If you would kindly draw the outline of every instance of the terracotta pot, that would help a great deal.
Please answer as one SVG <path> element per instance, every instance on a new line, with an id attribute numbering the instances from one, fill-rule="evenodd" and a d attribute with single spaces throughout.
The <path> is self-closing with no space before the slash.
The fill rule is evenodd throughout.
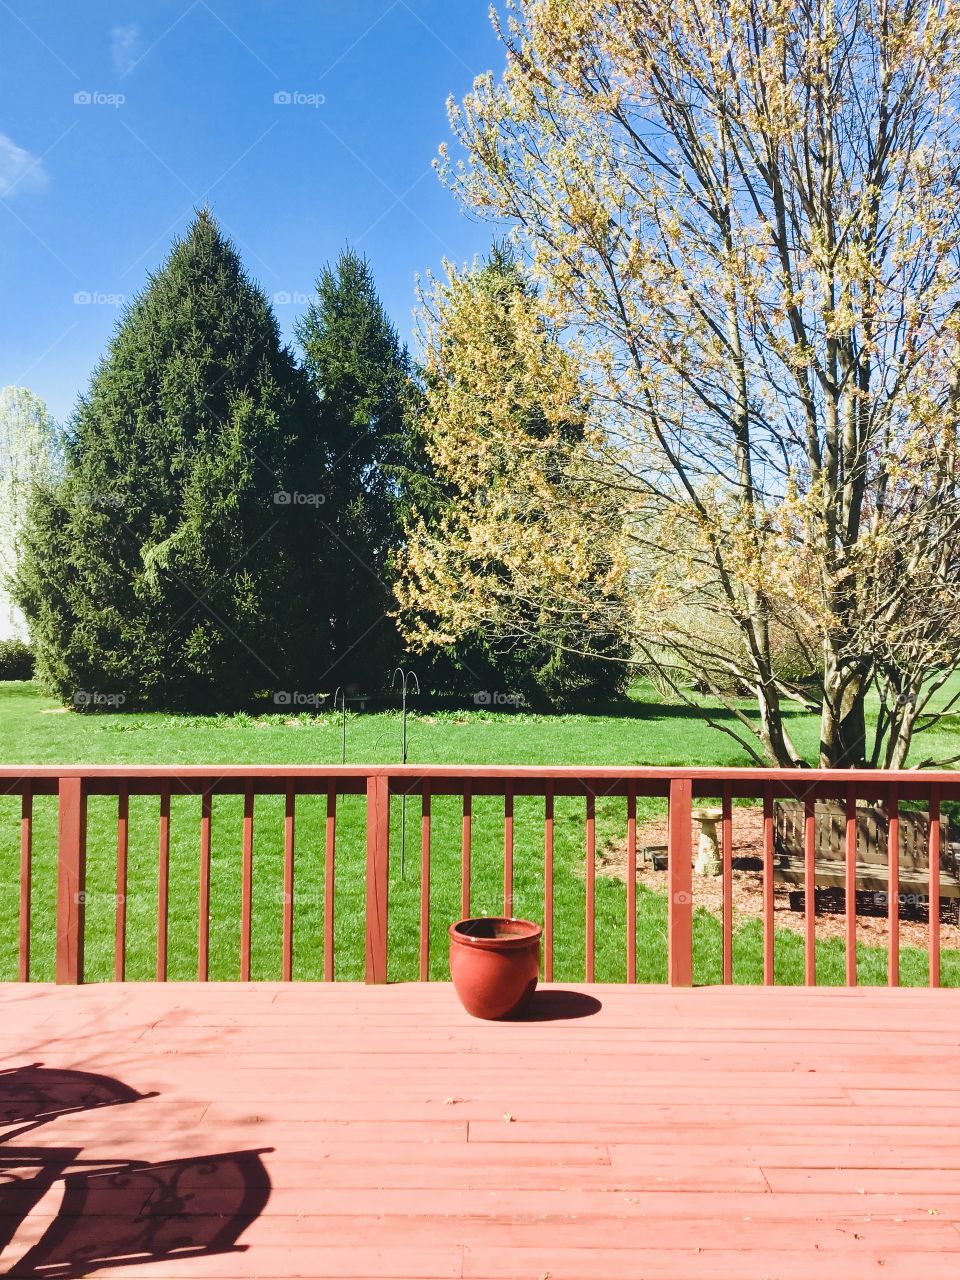
<path id="1" fill-rule="evenodd" d="M 476 1018 L 501 1019 L 517 1011 L 536 989 L 539 974 L 541 927 L 531 921 L 498 917 L 486 917 L 462 920 L 450 926 L 450 970 L 455 989 L 465 1009 Z"/>

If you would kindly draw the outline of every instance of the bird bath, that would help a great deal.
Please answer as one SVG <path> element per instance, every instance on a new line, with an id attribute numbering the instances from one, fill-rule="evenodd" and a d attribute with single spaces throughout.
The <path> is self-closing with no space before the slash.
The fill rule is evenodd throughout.
<path id="1" fill-rule="evenodd" d="M 723 812 L 721 808 L 699 808 L 692 810 L 691 817 L 700 824 L 700 833 L 696 856 L 694 862 L 694 870 L 698 875 L 719 876 L 722 871 L 722 864 L 720 855 L 716 824 L 722 818 Z"/>

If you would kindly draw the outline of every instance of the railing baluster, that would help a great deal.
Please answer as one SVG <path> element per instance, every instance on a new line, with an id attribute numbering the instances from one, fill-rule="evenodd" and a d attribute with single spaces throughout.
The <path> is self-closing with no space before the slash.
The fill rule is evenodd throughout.
<path id="1" fill-rule="evenodd" d="M 167 974 L 169 872 L 170 810 L 170 782 L 165 782 L 161 785 L 158 842 L 158 922 L 157 933 L 156 978 L 158 982 L 166 981 Z"/>
<path id="2" fill-rule="evenodd" d="M 636 824 L 636 787 L 632 784 L 628 787 L 627 802 L 627 983 L 635 983 L 637 979 L 636 945 L 637 911 L 637 847 Z"/>
<path id="3" fill-rule="evenodd" d="M 245 786 L 242 837 L 241 933 L 241 950 L 240 959 L 241 981 L 249 982 L 251 973 L 252 925 L 254 792 L 252 782 L 248 781 Z"/>
<path id="4" fill-rule="evenodd" d="M 77 984 L 83 982 L 84 952 L 86 846 L 86 789 L 83 779 L 76 777 L 60 777 L 58 781 L 58 847 L 56 981 L 62 984 Z"/>
<path id="5" fill-rule="evenodd" d="M 431 799 L 429 783 L 425 780 L 423 784 L 421 818 L 421 872 L 420 895 L 420 942 L 419 975 L 420 981 L 427 981 L 429 977 L 430 935 L 430 917 Z"/>
<path id="6" fill-rule="evenodd" d="M 205 786 L 202 791 L 201 804 L 199 892 L 199 933 L 198 956 L 198 980 L 204 982 L 208 980 L 209 949 L 210 899 L 212 788 Z"/>
<path id="7" fill-rule="evenodd" d="M 929 818 L 929 850 L 928 854 L 929 876 L 928 900 L 929 940 L 929 986 L 940 987 L 940 883 L 941 831 L 941 790 L 939 784 L 932 784 L 930 791 Z"/>
<path id="8" fill-rule="evenodd" d="M 692 785 L 689 780 L 674 779 L 670 781 L 668 827 L 668 868 L 669 886 L 668 909 L 668 981 L 671 986 L 692 986 Z"/>
<path id="9" fill-rule="evenodd" d="M 595 884 L 596 862 L 595 833 L 595 795 L 593 789 L 588 787 L 586 799 L 586 910 L 585 933 L 585 981 L 593 984 L 595 973 Z"/>
<path id="10" fill-rule="evenodd" d="M 815 799 L 813 791 L 808 789 L 804 801 L 804 894 L 805 928 L 804 956 L 805 984 L 809 986 L 816 986 L 816 837 L 817 833 Z"/>
<path id="11" fill-rule="evenodd" d="M 18 980 L 24 982 L 29 981 L 30 971 L 31 901 L 32 891 L 32 827 L 33 795 L 32 782 L 24 780 L 21 798 L 19 923 L 18 951 Z"/>
<path id="12" fill-rule="evenodd" d="M 554 825 L 554 787 L 552 781 L 548 780 L 545 785 L 544 832 L 544 922 L 543 933 L 544 955 L 544 982 L 553 982 L 553 925 Z"/>
<path id="13" fill-rule="evenodd" d="M 469 782 L 465 782 L 463 789 L 461 870 L 461 918 L 469 918 L 471 910 L 471 851 L 472 829 L 472 794 Z"/>
<path id="14" fill-rule="evenodd" d="M 899 985 L 899 833 L 900 829 L 899 808 L 899 794 L 897 784 L 892 783 L 889 790 L 888 853 L 888 986 L 895 987 Z"/>
<path id="15" fill-rule="evenodd" d="M 325 981 L 334 981 L 335 870 L 335 848 L 337 795 L 335 781 L 330 781 L 328 785 L 326 819 L 324 867 L 324 915 L 323 938 L 323 973 Z"/>
<path id="16" fill-rule="evenodd" d="M 852 987 L 857 985 L 857 934 L 856 889 L 858 842 L 857 796 L 855 786 L 849 785 L 847 791 L 846 800 L 845 867 L 845 977 L 846 985 Z"/>
<path id="17" fill-rule="evenodd" d="M 390 796 L 388 776 L 380 775 L 367 778 L 367 834 L 365 942 L 365 982 L 381 984 L 387 982 Z"/>
<path id="18" fill-rule="evenodd" d="M 284 877 L 283 900 L 282 945 L 282 981 L 291 981 L 293 965 L 294 891 L 295 797 L 294 782 L 288 781 L 286 785 L 284 827 Z"/>
<path id="19" fill-rule="evenodd" d="M 121 781 L 118 786 L 117 864 L 116 879 L 115 943 L 114 970 L 114 980 L 121 983 L 125 979 L 126 925 L 127 914 L 126 907 L 129 815 L 129 784 L 125 781 Z"/>
<path id="20" fill-rule="evenodd" d="M 503 909 L 504 915 L 509 918 L 513 916 L 513 889 L 514 823 L 514 805 L 513 784 L 508 782 L 505 786 L 504 799 L 504 864 Z"/>
<path id="21" fill-rule="evenodd" d="M 722 885 L 722 966 L 723 984 L 732 985 L 733 977 L 732 938 L 733 934 L 732 883 L 732 788 L 730 783 L 726 783 L 723 788 L 722 801 L 721 836 Z"/>
<path id="22" fill-rule="evenodd" d="M 765 985 L 774 985 L 775 977 L 774 850 L 774 798 L 770 784 L 765 784 L 763 791 L 763 981 Z"/>

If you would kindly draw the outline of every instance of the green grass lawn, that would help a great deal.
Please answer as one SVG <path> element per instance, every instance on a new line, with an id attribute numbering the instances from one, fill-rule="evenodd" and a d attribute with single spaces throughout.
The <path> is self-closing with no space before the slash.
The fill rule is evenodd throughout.
<path id="1" fill-rule="evenodd" d="M 293 727 L 285 716 L 64 715 L 30 683 L 0 683 L 0 761 L 7 763 L 328 763 L 340 760 L 340 724 L 332 717 L 300 718 Z M 740 765 L 750 762 L 731 737 L 706 727 L 689 708 L 661 703 L 652 688 L 640 685 L 621 714 L 549 716 L 469 710 L 413 714 L 410 721 L 410 760 L 434 763 Z M 555 979 L 582 981 L 584 968 L 583 801 L 561 798 L 555 804 Z M 210 977 L 231 980 L 239 974 L 241 800 L 216 796 L 213 813 Z M 188 980 L 197 974 L 199 799 L 174 797 L 171 808 L 169 975 Z M 152 979 L 156 944 L 156 851 L 158 799 L 134 797 L 130 804 L 127 973 L 130 979 Z M 260 796 L 255 811 L 253 975 L 259 979 L 280 977 L 282 894 L 282 799 Z M 336 976 L 347 980 L 363 976 L 364 798 L 344 797 L 339 801 L 335 900 Z M 86 977 L 95 981 L 112 977 L 117 801 L 94 796 L 89 803 Z M 317 978 L 322 971 L 324 797 L 298 799 L 294 977 Z M 389 941 L 390 979 L 412 979 L 417 973 L 419 890 L 419 802 L 408 800 L 406 862 L 401 872 L 400 801 L 395 799 L 392 813 Z M 460 914 L 460 799 L 437 796 L 432 804 L 431 977 L 446 978 L 446 926 Z M 36 799 L 31 962 L 35 979 L 53 977 L 56 805 L 53 797 Z M 474 801 L 472 913 L 497 913 L 502 901 L 502 799 L 480 797 Z M 543 884 L 542 799 L 517 798 L 515 824 L 515 912 L 542 920 Z M 16 977 L 19 799 L 2 796 L 0 807 L 0 980 Z M 597 976 L 601 981 L 625 979 L 626 893 L 620 880 L 597 876 Z M 387 764 L 400 758 L 400 718 L 394 711 L 349 717 L 348 761 Z M 638 895 L 638 978 L 661 982 L 666 976 L 666 899 L 642 889 Z M 695 914 L 695 981 L 718 982 L 721 960 L 720 921 L 702 909 Z M 761 974 L 762 936 L 759 922 L 747 921 L 734 935 L 734 975 L 737 982 L 757 982 Z M 776 938 L 777 981 L 798 984 L 803 976 L 802 938 L 783 931 Z M 624 801 L 597 799 L 597 846 L 625 836 Z M 818 944 L 818 979 L 826 984 L 843 982 L 844 943 L 831 941 Z M 956 716 L 924 737 L 917 754 L 953 755 L 960 737 Z M 886 961 L 882 948 L 858 948 L 858 973 L 864 983 L 885 983 Z M 818 743 L 816 719 L 799 711 L 791 716 L 791 733 L 812 760 Z M 926 954 L 904 948 L 900 973 L 905 984 L 927 982 Z M 944 953 L 944 982 L 960 986 L 960 953 Z M 665 810 L 662 801 L 639 801 L 641 822 Z"/>

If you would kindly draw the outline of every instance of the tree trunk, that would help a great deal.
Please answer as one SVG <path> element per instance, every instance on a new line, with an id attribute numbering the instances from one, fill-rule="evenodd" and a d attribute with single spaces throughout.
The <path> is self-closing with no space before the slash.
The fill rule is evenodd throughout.
<path id="1" fill-rule="evenodd" d="M 829 641 L 825 646 L 823 694 L 821 717 L 820 764 L 822 768 L 849 768 L 864 767 L 866 763 L 866 730 L 865 699 L 868 683 L 863 670 L 854 666 L 850 661 L 841 662 Z"/>
<path id="2" fill-rule="evenodd" d="M 761 723 L 760 735 L 764 750 L 772 765 L 782 768 L 793 768 L 803 763 L 798 756 L 784 724 L 779 695 L 772 685 L 757 681 L 756 693 Z"/>
<path id="3" fill-rule="evenodd" d="M 887 745 L 884 763 L 887 768 L 902 769 L 906 767 L 906 761 L 910 748 L 917 717 L 915 701 L 911 700 L 903 703 L 899 706 L 889 729 Z"/>

